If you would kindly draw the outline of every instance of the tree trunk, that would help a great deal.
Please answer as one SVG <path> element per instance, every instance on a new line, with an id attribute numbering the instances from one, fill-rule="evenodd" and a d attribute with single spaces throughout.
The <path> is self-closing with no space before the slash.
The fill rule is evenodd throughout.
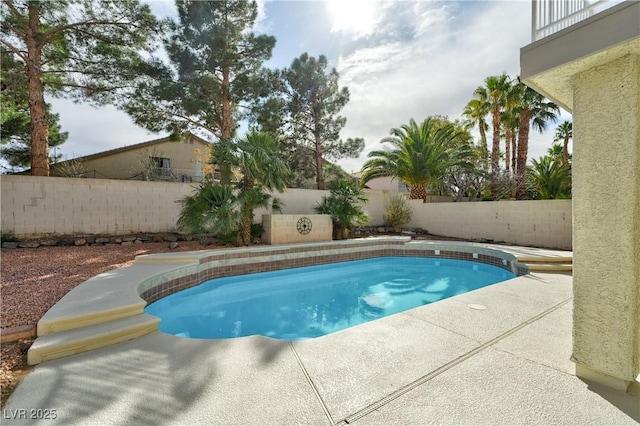
<path id="1" fill-rule="evenodd" d="M 519 181 L 518 177 L 517 164 L 517 136 L 518 132 L 512 132 L 511 137 L 511 141 L 506 143 L 511 143 L 511 153 L 512 151 L 511 160 L 511 168 L 513 175 L 511 186 L 511 198 L 516 198 L 518 194 Z"/>
<path id="2" fill-rule="evenodd" d="M 240 226 L 239 237 L 241 244 L 247 246 L 251 245 L 251 226 L 253 223 L 253 213 L 254 207 L 250 201 L 244 201 L 241 211 L 241 222 Z M 254 181 L 250 177 L 245 175 L 243 179 L 243 187 L 240 191 L 250 190 L 254 185 Z"/>
<path id="3" fill-rule="evenodd" d="M 349 238 L 350 232 L 349 227 L 333 222 L 332 229 L 332 239 L 335 240 L 344 240 Z"/>
<path id="4" fill-rule="evenodd" d="M 484 122 L 480 122 L 479 128 L 481 139 L 481 154 L 483 163 L 485 167 L 488 167 L 489 156 L 488 153 L 488 147 L 486 133 L 485 126 Z"/>
<path id="5" fill-rule="evenodd" d="M 507 172 L 510 170 L 511 162 L 511 148 L 510 143 L 513 132 L 510 125 L 506 127 L 505 134 L 505 168 Z M 515 157 L 515 151 L 513 154 L 514 154 Z"/>
<path id="6" fill-rule="evenodd" d="M 492 177 L 491 190 L 492 199 L 497 201 L 498 195 L 498 185 L 496 181 L 498 177 L 499 167 L 499 159 L 500 137 L 501 120 L 500 119 L 500 110 L 497 106 L 493 111 L 492 115 L 493 131 L 493 137 L 491 159 L 491 173 Z"/>
<path id="7" fill-rule="evenodd" d="M 500 111 L 498 107 L 493 110 L 493 116 L 492 120 L 493 126 L 493 136 L 491 158 L 491 170 L 493 173 L 497 173 L 499 169 L 499 160 L 500 138 L 501 122 L 500 115 Z"/>
<path id="8" fill-rule="evenodd" d="M 231 141 L 233 133 L 233 120 L 231 108 L 229 69 L 225 67 L 222 72 L 223 77 L 222 84 L 222 106 L 221 138 L 225 141 Z M 230 184 L 232 175 L 231 164 L 219 164 L 221 175 L 221 184 Z"/>
<path id="9" fill-rule="evenodd" d="M 568 147 L 569 137 L 565 136 L 564 139 L 563 144 L 562 163 L 565 168 L 568 164 L 569 157 L 568 154 Z"/>
<path id="10" fill-rule="evenodd" d="M 321 190 L 325 190 L 325 184 L 323 175 L 322 154 L 322 149 L 320 137 L 317 133 L 315 136 L 315 153 L 316 173 L 317 177 L 316 178 L 317 185 L 317 189 Z"/>
<path id="11" fill-rule="evenodd" d="M 314 125 L 315 151 L 316 174 L 317 190 L 325 190 L 325 184 L 323 174 L 322 147 L 320 123 L 320 116 L 319 105 L 317 97 L 313 101 L 312 105 L 314 121 Z"/>
<path id="12" fill-rule="evenodd" d="M 528 153 L 528 143 L 530 127 L 530 112 L 528 109 L 524 109 L 520 114 L 518 136 L 517 158 L 516 167 L 517 169 L 518 185 L 517 197 L 519 198 L 524 192 L 524 183 L 526 176 L 526 165 Z"/>
<path id="13" fill-rule="evenodd" d="M 251 226 L 253 222 L 253 217 L 252 211 L 249 206 L 244 206 L 241 222 L 240 233 L 239 231 L 240 241 L 241 245 L 247 246 L 251 245 Z"/>
<path id="14" fill-rule="evenodd" d="M 422 199 L 426 204 L 427 198 L 427 193 L 425 188 L 423 187 L 411 187 L 410 190 L 409 198 L 412 199 Z"/>
<path id="15" fill-rule="evenodd" d="M 517 173 L 517 167 L 516 163 L 517 153 L 517 132 L 512 132 L 511 139 L 510 144 L 511 142 L 511 150 L 512 154 L 511 163 L 511 170 L 515 173 Z"/>
<path id="16" fill-rule="evenodd" d="M 42 71 L 41 56 L 42 46 L 37 38 L 40 30 L 39 13 L 40 4 L 36 2 L 29 2 L 28 8 L 29 14 L 29 23 L 26 35 L 26 42 L 28 54 L 27 68 L 28 72 L 29 108 L 31 119 L 31 175 L 38 176 L 49 176 L 48 140 L 49 136 L 49 126 L 44 97 L 44 85 Z"/>

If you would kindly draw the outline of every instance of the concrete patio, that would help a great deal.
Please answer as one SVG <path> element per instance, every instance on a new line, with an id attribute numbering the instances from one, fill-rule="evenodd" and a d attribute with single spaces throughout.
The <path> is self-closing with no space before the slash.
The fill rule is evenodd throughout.
<path id="1" fill-rule="evenodd" d="M 39 424 L 34 417 L 55 411 L 55 420 L 41 419 L 42 424 L 86 425 L 125 424 L 304 424 L 321 425 L 344 424 L 637 424 L 640 420 L 640 398 L 620 393 L 577 379 L 571 359 L 572 277 L 567 274 L 534 273 L 312 340 L 291 343 L 256 336 L 220 341 L 189 340 L 157 332 L 120 344 L 37 365 L 13 394 L 3 411 L 2 424 Z M 515 255 L 568 255 L 564 252 L 501 246 Z"/>

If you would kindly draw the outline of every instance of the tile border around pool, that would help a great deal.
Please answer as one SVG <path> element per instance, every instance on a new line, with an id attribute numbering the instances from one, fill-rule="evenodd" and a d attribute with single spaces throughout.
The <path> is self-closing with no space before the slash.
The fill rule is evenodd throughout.
<path id="1" fill-rule="evenodd" d="M 472 243 L 454 243 L 413 241 L 407 237 L 385 237 L 309 244 L 299 244 L 283 246 L 256 247 L 221 250 L 217 252 L 204 252 L 198 260 L 199 272 L 164 280 L 154 279 L 155 283 L 143 282 L 138 286 L 138 293 L 147 303 L 151 303 L 176 292 L 198 285 L 207 280 L 231 276 L 348 261 L 390 256 L 413 257 L 427 257 L 474 261 L 499 267 L 520 276 L 529 273 L 526 265 L 518 263 L 514 255 Z"/>

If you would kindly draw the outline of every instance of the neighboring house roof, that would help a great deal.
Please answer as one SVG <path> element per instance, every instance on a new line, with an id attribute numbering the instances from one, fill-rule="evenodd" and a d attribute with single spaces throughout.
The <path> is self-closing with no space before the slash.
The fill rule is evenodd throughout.
<path id="1" fill-rule="evenodd" d="M 177 142 L 189 139 L 208 145 L 213 144 L 191 133 L 187 133 L 182 139 L 178 140 L 174 139 L 171 135 L 165 137 L 144 142 L 125 146 L 88 155 L 66 160 L 51 164 L 52 166 L 59 165 L 72 161 L 86 161 L 128 151 L 142 149 L 158 144 L 170 141 Z"/>

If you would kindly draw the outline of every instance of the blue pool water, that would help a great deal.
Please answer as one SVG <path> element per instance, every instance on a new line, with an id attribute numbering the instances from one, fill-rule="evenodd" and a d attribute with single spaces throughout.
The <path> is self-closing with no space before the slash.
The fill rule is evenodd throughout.
<path id="1" fill-rule="evenodd" d="M 147 306 L 144 312 L 161 318 L 159 329 L 166 333 L 193 338 L 231 338 L 257 334 L 284 340 L 299 340 L 317 337 L 516 277 L 513 273 L 491 265 L 461 260 L 401 257 L 384 257 L 363 260 L 214 279 L 163 298 Z"/>

